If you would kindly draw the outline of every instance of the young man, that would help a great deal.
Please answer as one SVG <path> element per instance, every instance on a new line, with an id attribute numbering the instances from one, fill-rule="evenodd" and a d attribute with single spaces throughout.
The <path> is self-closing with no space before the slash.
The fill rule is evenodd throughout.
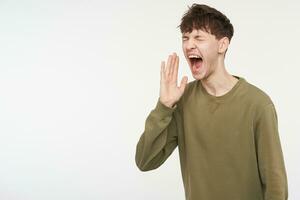
<path id="1" fill-rule="evenodd" d="M 179 88 L 177 84 L 178 66 L 179 59 L 176 54 L 170 55 L 166 64 L 162 61 L 161 70 L 160 93 L 156 106 L 150 113 L 145 122 L 145 129 L 137 144 L 135 160 L 138 167 L 141 171 L 147 171 L 155 169 L 162 165 L 178 145 L 182 176 L 186 200 L 288 200 L 288 183 L 278 129 L 278 120 L 274 104 L 269 96 L 263 91 L 250 83 L 243 77 L 229 74 L 225 69 L 224 60 L 227 49 L 233 34 L 233 26 L 225 15 L 213 8 L 206 5 L 193 4 L 182 18 L 180 26 L 183 37 L 182 43 L 183 51 L 195 80 L 187 84 L 187 76 L 182 79 Z"/>

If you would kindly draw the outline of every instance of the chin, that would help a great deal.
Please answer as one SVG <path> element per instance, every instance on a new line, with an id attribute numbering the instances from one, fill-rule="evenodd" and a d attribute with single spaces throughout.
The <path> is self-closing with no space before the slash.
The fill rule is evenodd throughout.
<path id="1" fill-rule="evenodd" d="M 193 78 L 196 80 L 200 80 L 204 79 L 204 76 L 201 74 L 192 74 Z"/>
<path id="2" fill-rule="evenodd" d="M 197 72 L 193 72 L 192 68 L 190 65 L 190 70 L 192 75 L 194 79 L 199 80 L 204 79 L 206 76 L 206 69 L 204 68 L 201 70 Z"/>

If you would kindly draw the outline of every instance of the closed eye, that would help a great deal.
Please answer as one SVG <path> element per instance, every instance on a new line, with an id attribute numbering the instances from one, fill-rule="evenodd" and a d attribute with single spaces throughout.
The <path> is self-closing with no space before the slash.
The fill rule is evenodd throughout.
<path id="1" fill-rule="evenodd" d="M 188 37 L 184 36 L 182 38 L 183 42 L 184 41 L 188 40 Z"/>
<path id="2" fill-rule="evenodd" d="M 203 41 L 205 39 L 203 37 L 199 36 L 195 36 L 195 39 L 199 41 Z"/>

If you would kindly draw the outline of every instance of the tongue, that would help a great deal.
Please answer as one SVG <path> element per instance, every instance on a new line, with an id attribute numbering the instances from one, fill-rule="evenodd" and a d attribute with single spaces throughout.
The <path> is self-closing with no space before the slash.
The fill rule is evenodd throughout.
<path id="1" fill-rule="evenodd" d="M 202 61 L 198 60 L 200 61 L 196 61 L 194 64 L 194 66 L 197 68 L 195 69 L 199 69 L 201 67 L 202 63 Z"/>

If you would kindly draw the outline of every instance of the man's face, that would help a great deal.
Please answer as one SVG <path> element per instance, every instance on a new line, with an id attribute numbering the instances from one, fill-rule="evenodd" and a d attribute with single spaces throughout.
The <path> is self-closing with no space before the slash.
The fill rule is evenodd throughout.
<path id="1" fill-rule="evenodd" d="M 200 30 L 193 29 L 193 31 L 189 33 L 184 33 L 182 36 L 182 45 L 183 51 L 191 70 L 192 74 L 195 79 L 201 79 L 206 77 L 214 71 L 217 64 L 218 57 L 220 56 L 220 42 L 215 37 L 215 36 L 205 31 L 198 29 Z"/>

